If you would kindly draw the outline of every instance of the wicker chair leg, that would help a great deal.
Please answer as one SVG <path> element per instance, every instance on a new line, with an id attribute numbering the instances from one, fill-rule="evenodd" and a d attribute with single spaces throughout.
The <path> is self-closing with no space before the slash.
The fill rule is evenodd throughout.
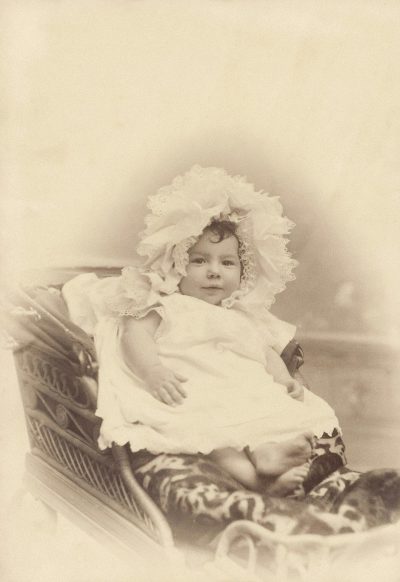
<path id="1" fill-rule="evenodd" d="M 123 446 L 114 444 L 112 448 L 113 456 L 117 463 L 120 473 L 125 484 L 131 494 L 136 500 L 157 528 L 160 538 L 161 544 L 167 549 L 173 549 L 175 546 L 170 526 L 158 507 L 147 494 L 135 479 L 131 468 L 129 455 L 130 455 L 127 445 Z"/>

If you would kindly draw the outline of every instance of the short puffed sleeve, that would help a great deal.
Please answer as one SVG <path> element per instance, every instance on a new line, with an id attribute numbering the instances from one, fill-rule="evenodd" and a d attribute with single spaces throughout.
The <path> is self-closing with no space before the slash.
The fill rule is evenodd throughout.
<path id="1" fill-rule="evenodd" d="M 94 335 L 94 330 L 97 323 L 101 317 L 111 313 L 108 303 L 111 297 L 115 297 L 120 293 L 121 287 L 120 277 L 109 277 L 102 279 L 98 278 L 96 274 L 92 273 L 86 273 L 73 278 L 65 284 L 62 289 L 62 294 L 68 308 L 69 315 L 72 321 L 90 335 Z"/>
<path id="2" fill-rule="evenodd" d="M 157 284 L 152 273 L 143 273 L 132 267 L 124 268 L 120 276 L 99 278 L 93 273 L 81 274 L 65 284 L 62 291 L 63 296 L 67 304 L 71 320 L 90 335 L 94 335 L 94 330 L 99 320 L 104 317 L 117 317 L 128 316 L 139 319 L 145 316 L 150 311 L 155 310 L 162 316 L 161 294 L 157 292 Z"/>

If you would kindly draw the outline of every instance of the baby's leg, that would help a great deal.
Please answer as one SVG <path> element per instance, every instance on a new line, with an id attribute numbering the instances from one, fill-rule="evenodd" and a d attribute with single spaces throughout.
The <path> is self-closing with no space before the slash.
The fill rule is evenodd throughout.
<path id="1" fill-rule="evenodd" d="M 261 491 L 265 486 L 265 481 L 258 475 L 255 467 L 243 451 L 239 451 L 233 448 L 215 449 L 209 456 L 216 464 L 222 468 L 247 488 L 256 491 Z"/>
<path id="2" fill-rule="evenodd" d="M 292 439 L 285 441 L 276 443 L 265 443 L 255 448 L 252 452 L 248 452 L 249 457 L 255 467 L 257 474 L 267 476 L 279 476 L 285 473 L 290 469 L 296 466 L 302 465 L 310 458 L 313 447 L 313 434 L 310 432 L 306 432 Z"/>

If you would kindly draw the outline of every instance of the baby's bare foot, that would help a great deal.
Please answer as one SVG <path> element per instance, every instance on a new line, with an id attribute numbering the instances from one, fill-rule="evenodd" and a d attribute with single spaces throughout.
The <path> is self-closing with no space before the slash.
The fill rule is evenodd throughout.
<path id="1" fill-rule="evenodd" d="M 257 447 L 254 451 L 250 453 L 250 457 L 259 475 L 280 476 L 287 472 L 291 468 L 304 464 L 310 458 L 312 450 L 313 436 L 312 432 L 306 432 L 292 439 L 278 443 L 266 443 Z"/>
<path id="2" fill-rule="evenodd" d="M 297 466 L 290 469 L 275 479 L 268 485 L 267 490 L 268 493 L 276 496 L 284 496 L 292 493 L 301 486 L 309 471 L 309 464 L 304 464 L 306 465 Z"/>

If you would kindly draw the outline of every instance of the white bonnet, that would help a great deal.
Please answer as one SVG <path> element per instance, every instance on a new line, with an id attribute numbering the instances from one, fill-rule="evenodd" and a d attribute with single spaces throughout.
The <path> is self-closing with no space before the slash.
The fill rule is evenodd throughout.
<path id="1" fill-rule="evenodd" d="M 224 302 L 225 307 L 236 305 L 243 308 L 269 307 L 274 301 L 275 295 L 284 289 L 288 281 L 294 278 L 292 271 L 297 263 L 288 253 L 286 236 L 294 225 L 289 219 L 283 216 L 282 207 L 278 199 L 255 189 L 243 176 L 230 176 L 224 169 L 196 165 L 184 174 L 176 177 L 170 185 L 160 188 L 157 193 L 149 197 L 147 205 L 149 212 L 145 219 L 146 228 L 141 234 L 137 251 L 141 258 L 139 265 L 122 269 L 121 291 L 112 301 L 112 308 L 120 313 L 142 317 L 163 295 L 175 292 L 182 277 L 185 273 L 187 250 L 195 243 L 196 239 L 213 220 L 227 220 L 237 223 L 237 234 L 241 244 L 241 258 L 244 269 L 244 275 L 240 290 Z"/>

